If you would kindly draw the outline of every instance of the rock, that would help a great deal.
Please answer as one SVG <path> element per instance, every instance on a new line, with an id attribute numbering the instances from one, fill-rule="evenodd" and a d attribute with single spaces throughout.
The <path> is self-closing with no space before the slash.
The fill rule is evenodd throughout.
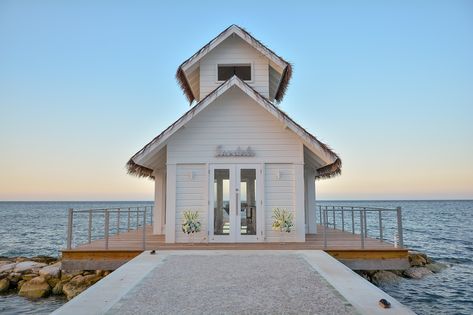
<path id="1" fill-rule="evenodd" d="M 10 264 L 13 262 L 9 260 L 0 260 L 0 266 L 7 265 L 5 264 Z"/>
<path id="2" fill-rule="evenodd" d="M 9 289 L 10 285 L 10 281 L 6 278 L 0 280 L 0 293 L 6 292 Z"/>
<path id="3" fill-rule="evenodd" d="M 425 254 L 417 252 L 409 252 L 409 256 L 408 256 L 410 265 L 411 267 L 420 266 L 424 266 L 426 263 L 427 265 L 427 257 Z"/>
<path id="4" fill-rule="evenodd" d="M 8 275 L 8 279 L 16 285 L 22 278 L 22 277 L 21 273 L 17 273 L 13 272 Z"/>
<path id="5" fill-rule="evenodd" d="M 39 256 L 38 256 L 31 258 L 31 261 L 43 263 L 48 264 L 50 264 L 54 262 L 57 262 L 58 259 L 54 257 L 49 256 L 45 256 L 41 255 Z"/>
<path id="6" fill-rule="evenodd" d="M 39 270 L 39 274 L 47 279 L 52 277 L 53 278 L 60 278 L 61 272 L 61 262 L 57 262 L 57 263 L 47 266 L 46 266 Z"/>
<path id="7" fill-rule="evenodd" d="M 448 266 L 444 264 L 440 263 L 432 263 L 425 265 L 425 267 L 434 273 L 438 273 L 444 269 L 446 269 Z"/>
<path id="8" fill-rule="evenodd" d="M 85 276 L 88 275 L 92 275 L 96 273 L 89 271 L 85 271 L 81 274 Z"/>
<path id="9" fill-rule="evenodd" d="M 36 271 L 43 267 L 47 266 L 46 265 L 45 263 L 40 263 L 32 261 L 23 261 L 25 262 L 21 262 L 17 263 L 13 271 L 16 272 L 24 273 L 30 271 Z"/>
<path id="10" fill-rule="evenodd" d="M 381 285 L 382 284 L 396 282 L 400 280 L 400 277 L 389 271 L 381 270 L 377 272 L 371 277 L 372 282 L 377 285 Z"/>
<path id="11" fill-rule="evenodd" d="M 54 295 L 62 295 L 63 293 L 63 286 L 68 282 L 66 281 L 58 281 L 54 287 L 53 286 L 52 293 Z"/>
<path id="12" fill-rule="evenodd" d="M 38 276 L 38 274 L 26 274 L 22 276 L 21 279 L 27 281 L 28 281 Z"/>
<path id="13" fill-rule="evenodd" d="M 109 275 L 111 272 L 112 271 L 104 271 L 103 275 L 104 277 Z"/>
<path id="14" fill-rule="evenodd" d="M 16 257 L 15 260 L 16 263 L 27 261 L 31 260 L 30 259 L 26 257 L 24 257 L 18 256 L 20 257 Z"/>
<path id="15" fill-rule="evenodd" d="M 431 273 L 433 272 L 424 267 L 411 267 L 404 271 L 404 275 L 409 278 L 416 279 L 420 279 L 427 275 L 433 274 Z"/>
<path id="16" fill-rule="evenodd" d="M 389 270 L 390 272 L 400 277 L 403 277 L 403 274 L 404 270 Z"/>
<path id="17" fill-rule="evenodd" d="M 17 284 L 17 289 L 20 290 L 22 285 L 27 282 L 24 280 L 20 280 Z"/>
<path id="18" fill-rule="evenodd" d="M 66 296 L 68 300 L 72 299 L 73 298 L 101 279 L 101 277 L 96 275 L 88 275 L 84 276 L 80 275 L 77 275 L 69 282 L 63 285 L 62 290 Z"/>
<path id="19" fill-rule="evenodd" d="M 70 280 L 76 276 L 82 274 L 82 271 L 78 270 L 74 271 L 69 271 L 71 272 L 62 271 L 61 276 L 61 280 L 66 280 L 66 281 Z"/>
<path id="20" fill-rule="evenodd" d="M 55 278 L 51 277 L 50 278 L 46 278 L 47 281 L 51 288 L 54 288 L 58 282 L 59 283 L 61 280 L 59 278 Z"/>
<path id="21" fill-rule="evenodd" d="M 7 263 L 9 264 L 4 264 L 0 266 L 0 273 L 5 272 L 9 272 L 13 270 L 15 268 L 16 264 L 17 263 Z"/>
<path id="22" fill-rule="evenodd" d="M 39 276 L 31 280 L 26 282 L 22 285 L 20 290 L 18 294 L 21 296 L 28 297 L 26 298 L 36 299 L 48 296 L 51 290 L 51 289 L 46 280 L 44 277 Z"/>
<path id="23" fill-rule="evenodd" d="M 95 273 L 97 276 L 102 276 L 100 277 L 104 276 L 105 271 L 103 270 L 96 270 Z"/>

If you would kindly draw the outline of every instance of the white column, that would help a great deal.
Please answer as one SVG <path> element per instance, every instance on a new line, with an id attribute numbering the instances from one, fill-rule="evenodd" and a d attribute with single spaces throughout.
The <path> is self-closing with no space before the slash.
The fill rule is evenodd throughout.
<path id="1" fill-rule="evenodd" d="M 155 196 L 154 201 L 153 224 L 153 233 L 158 235 L 163 234 L 164 219 L 165 205 L 165 197 L 166 192 L 164 187 L 166 186 L 164 182 L 165 178 L 164 174 L 164 170 L 158 170 L 154 172 L 155 180 Z"/>
<path id="2" fill-rule="evenodd" d="M 295 180 L 295 205 L 296 215 L 295 219 L 296 239 L 297 242 L 305 242 L 305 215 L 304 192 L 305 188 L 304 181 L 304 165 L 300 164 L 294 164 Z"/>
<path id="3" fill-rule="evenodd" d="M 306 203 L 308 207 L 307 211 L 308 217 L 307 219 L 309 234 L 313 234 L 317 233 L 316 211 L 315 198 L 316 198 L 315 193 L 315 173 L 313 169 L 306 169 L 307 192 L 307 201 Z"/>
<path id="4" fill-rule="evenodd" d="M 165 243 L 175 243 L 176 229 L 175 219 L 176 211 L 176 164 L 167 164 L 166 185 L 167 195 L 166 202 L 166 213 L 165 236 Z"/>

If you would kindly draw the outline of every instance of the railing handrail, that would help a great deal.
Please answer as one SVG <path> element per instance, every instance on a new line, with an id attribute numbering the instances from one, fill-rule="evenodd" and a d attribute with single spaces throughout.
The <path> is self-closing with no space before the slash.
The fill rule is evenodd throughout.
<path id="1" fill-rule="evenodd" d="M 145 206 L 144 205 L 142 206 L 123 207 L 107 208 L 91 208 L 77 209 L 73 209 L 71 210 L 75 213 L 89 213 L 90 211 L 95 212 L 106 212 L 104 211 L 113 212 L 117 212 L 122 210 L 135 209 L 137 210 L 130 210 L 133 212 L 139 211 L 140 212 L 144 212 L 144 209 L 140 211 L 140 208 L 145 208 L 153 207 L 153 205 L 149 205 Z"/>
<path id="2" fill-rule="evenodd" d="M 330 211 L 352 211 L 352 209 L 356 211 L 362 210 L 371 211 L 393 211 L 393 212 L 397 211 L 397 208 L 392 208 L 374 207 L 354 206 L 347 205 L 341 206 L 333 205 L 335 206 L 329 205 L 318 205 L 319 208 L 328 208 L 325 210 Z"/>
<path id="3" fill-rule="evenodd" d="M 94 214 L 100 215 L 102 217 L 104 216 L 103 226 L 104 232 L 105 249 L 108 249 L 109 245 L 110 225 L 110 214 L 117 214 L 116 227 L 116 234 L 120 234 L 121 227 L 120 224 L 120 214 L 127 215 L 126 220 L 126 229 L 129 233 L 130 230 L 138 230 L 140 227 L 140 220 L 141 222 L 141 226 L 143 230 L 142 243 L 144 250 L 146 247 L 146 233 L 147 215 L 150 214 L 150 224 L 153 225 L 153 211 L 154 205 L 141 205 L 137 206 L 129 206 L 106 208 L 99 208 L 77 209 L 69 208 L 68 211 L 67 240 L 66 244 L 69 251 L 72 247 L 74 223 L 74 214 L 84 215 L 88 215 L 88 226 L 87 237 L 89 245 L 92 239 L 92 219 Z M 136 213 L 136 228 L 131 228 L 131 219 L 130 214 Z M 141 221 L 140 219 L 140 214 L 143 214 Z"/>
<path id="4" fill-rule="evenodd" d="M 328 226 L 333 226 L 333 230 L 337 229 L 336 212 L 340 213 L 342 224 L 341 231 L 345 232 L 345 213 L 351 213 L 352 234 L 355 234 L 355 213 L 358 214 L 360 220 L 359 225 L 361 248 L 364 248 L 365 240 L 368 236 L 367 213 L 370 212 L 378 213 L 379 240 L 382 242 L 384 241 L 382 212 L 392 212 L 396 213 L 396 221 L 397 235 L 394 235 L 395 239 L 394 238 L 395 247 L 404 248 L 403 239 L 402 214 L 402 207 L 391 208 L 373 207 L 357 206 L 345 205 L 341 206 L 337 205 L 317 205 L 319 212 L 319 218 L 320 224 L 324 227 L 323 231 L 324 247 L 327 248 L 327 237 L 326 235 Z M 328 213 L 332 213 L 332 222 L 330 222 Z"/>

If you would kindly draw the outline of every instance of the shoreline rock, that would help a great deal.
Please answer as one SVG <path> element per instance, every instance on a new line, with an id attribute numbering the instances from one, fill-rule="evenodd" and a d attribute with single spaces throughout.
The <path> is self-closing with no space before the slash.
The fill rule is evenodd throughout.
<path id="1" fill-rule="evenodd" d="M 81 270 L 70 272 L 63 271 L 61 268 L 62 264 L 60 259 L 47 256 L 39 256 L 31 258 L 21 257 L 0 257 L 0 294 L 16 291 L 18 295 L 31 299 L 38 299 L 46 297 L 50 295 L 64 295 L 69 300 L 73 298 L 103 278 L 110 274 L 110 271 L 102 270 Z"/>
<path id="2" fill-rule="evenodd" d="M 429 257 L 424 253 L 412 251 L 413 252 L 409 252 L 409 261 L 410 267 L 404 270 L 357 270 L 356 272 L 365 279 L 378 286 L 399 281 L 402 279 L 418 280 L 430 275 L 440 272 L 449 266 L 435 261 Z"/>

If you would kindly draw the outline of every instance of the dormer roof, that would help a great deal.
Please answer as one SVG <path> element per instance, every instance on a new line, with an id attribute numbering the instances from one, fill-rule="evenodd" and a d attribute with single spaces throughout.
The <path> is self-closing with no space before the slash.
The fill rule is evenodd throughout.
<path id="1" fill-rule="evenodd" d="M 283 98 L 292 75 L 292 65 L 263 44 L 240 26 L 233 24 L 218 35 L 178 67 L 176 74 L 176 78 L 189 102 L 196 100 L 199 100 L 199 95 L 196 95 L 190 84 L 190 76 L 192 71 L 196 66 L 200 60 L 221 43 L 230 36 L 234 35 L 238 36 L 263 55 L 268 58 L 270 63 L 280 74 L 280 76 L 276 91 L 274 95 L 274 100 L 280 102 Z"/>

